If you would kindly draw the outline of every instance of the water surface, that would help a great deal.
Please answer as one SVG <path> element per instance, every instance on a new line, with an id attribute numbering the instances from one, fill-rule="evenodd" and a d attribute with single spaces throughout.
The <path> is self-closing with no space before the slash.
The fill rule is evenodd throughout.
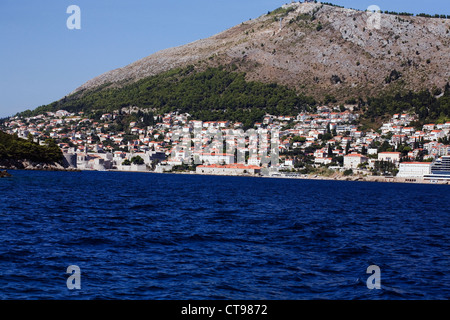
<path id="1" fill-rule="evenodd" d="M 292 300 L 315 299 L 450 299 L 450 198 L 448 185 L 390 184 L 360 182 L 307 180 L 109 172 L 61 172 L 11 171 L 13 178 L 0 179 L 0 299 L 7 299 L 248 299 Z M 78 265 L 81 270 L 81 290 L 69 290 L 66 286 L 68 265 Z M 366 271 L 371 264 L 381 268 L 381 290 L 369 290 L 365 284 L 369 276 Z"/>

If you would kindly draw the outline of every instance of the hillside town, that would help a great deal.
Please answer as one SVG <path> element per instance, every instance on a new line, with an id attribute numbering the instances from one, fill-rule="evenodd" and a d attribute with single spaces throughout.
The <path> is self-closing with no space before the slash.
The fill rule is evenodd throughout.
<path id="1" fill-rule="evenodd" d="M 67 167 L 82 170 L 107 170 L 149 172 L 186 172 L 202 174 L 275 176 L 290 177 L 372 177 L 397 178 L 404 182 L 439 181 L 450 181 L 448 163 L 450 159 L 450 122 L 439 124 L 430 123 L 416 128 L 417 116 L 407 113 L 394 115 L 378 129 L 362 130 L 358 121 L 361 114 L 353 111 L 354 105 L 333 107 L 325 106 L 318 107 L 316 113 L 303 113 L 293 116 L 276 116 L 267 114 L 260 123 L 255 123 L 253 128 L 244 128 L 242 123 L 226 121 L 197 121 L 188 114 L 170 113 L 152 116 L 151 126 L 143 118 L 147 111 L 136 108 L 127 108 L 99 115 L 97 119 L 86 116 L 83 112 L 73 113 L 63 110 L 27 117 L 14 116 L 3 121 L 0 128 L 4 132 L 44 144 L 46 139 L 51 138 L 55 140 L 63 152 Z"/>

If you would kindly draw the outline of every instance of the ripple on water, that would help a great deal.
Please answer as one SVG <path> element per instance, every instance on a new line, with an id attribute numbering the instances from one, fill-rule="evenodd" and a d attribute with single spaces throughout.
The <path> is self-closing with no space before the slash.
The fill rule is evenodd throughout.
<path id="1" fill-rule="evenodd" d="M 11 299 L 287 299 L 448 299 L 450 278 L 450 217 L 445 210 L 435 210 L 450 200 L 447 186 L 384 184 L 278 179 L 245 179 L 230 177 L 85 172 L 81 173 L 16 171 L 13 178 L 0 181 L 2 200 L 0 204 L 0 298 Z M 69 294 L 65 286 L 66 269 L 69 264 L 79 265 L 82 270 L 83 292 Z M 367 267 L 373 264 L 380 266 L 382 274 L 382 290 L 371 291 L 366 288 Z"/>

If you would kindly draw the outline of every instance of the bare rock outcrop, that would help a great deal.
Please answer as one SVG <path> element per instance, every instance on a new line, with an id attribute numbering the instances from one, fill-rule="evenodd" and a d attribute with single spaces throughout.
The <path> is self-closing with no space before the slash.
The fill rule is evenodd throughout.
<path id="1" fill-rule="evenodd" d="M 179 47 L 166 49 L 123 67 L 106 73 L 90 80 L 75 90 L 91 89 L 103 85 L 119 86 L 178 67 L 193 65 L 198 69 L 220 65 L 234 65 L 238 71 L 246 72 L 247 79 L 265 82 L 274 82 L 294 88 L 303 93 L 320 99 L 325 94 L 332 94 L 339 98 L 374 95 L 400 88 L 414 91 L 436 87 L 442 88 L 450 79 L 450 19 L 444 19 L 380 14 L 375 26 L 371 13 L 316 3 L 291 3 L 278 10 L 246 22 L 206 39 L 199 40 Z M 395 70 L 401 76 L 393 81 L 385 80 Z"/>

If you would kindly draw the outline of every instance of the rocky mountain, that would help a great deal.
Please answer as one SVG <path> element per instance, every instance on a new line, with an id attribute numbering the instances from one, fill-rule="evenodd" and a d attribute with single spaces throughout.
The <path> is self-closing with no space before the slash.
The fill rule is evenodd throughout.
<path id="1" fill-rule="evenodd" d="M 422 89 L 443 88 L 450 79 L 450 19 L 445 19 L 389 14 L 378 14 L 333 6 L 327 4 L 293 2 L 255 19 L 247 21 L 209 38 L 196 41 L 179 47 L 166 49 L 123 67 L 103 74 L 85 83 L 73 92 L 100 87 L 117 87 L 176 68 L 192 65 L 198 70 L 224 65 L 232 66 L 234 70 L 246 73 L 246 80 L 253 80 L 265 83 L 278 83 L 294 89 L 299 93 L 313 97 L 321 101 L 324 95 L 331 95 L 342 101 L 355 97 L 375 96 L 405 90 L 417 91 Z"/>

